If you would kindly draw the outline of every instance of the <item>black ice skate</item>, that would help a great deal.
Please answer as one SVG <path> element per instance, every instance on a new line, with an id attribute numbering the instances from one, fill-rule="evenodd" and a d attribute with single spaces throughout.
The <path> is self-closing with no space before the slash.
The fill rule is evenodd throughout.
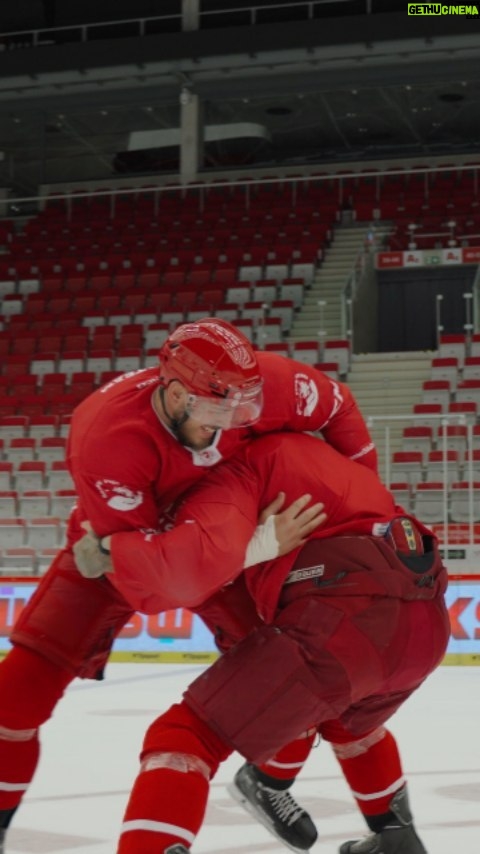
<path id="1" fill-rule="evenodd" d="M 339 849 L 339 854 L 427 854 L 426 850 L 415 831 L 407 797 L 405 786 L 393 798 L 389 805 L 389 809 L 397 819 L 393 820 L 378 833 L 374 833 L 361 840 L 345 842 Z"/>
<path id="2" fill-rule="evenodd" d="M 318 835 L 315 826 L 307 812 L 300 807 L 287 790 L 281 790 L 268 787 L 258 780 L 254 767 L 246 762 L 235 775 L 233 783 L 228 786 L 229 793 L 249 812 L 255 817 L 278 839 L 290 849 L 300 854 L 309 850 L 316 840 Z"/>

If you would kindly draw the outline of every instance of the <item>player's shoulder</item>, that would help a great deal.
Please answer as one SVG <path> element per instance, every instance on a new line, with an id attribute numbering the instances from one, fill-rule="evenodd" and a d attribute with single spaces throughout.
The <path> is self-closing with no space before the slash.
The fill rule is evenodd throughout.
<path id="1" fill-rule="evenodd" d="M 152 367 L 127 372 L 119 375 L 97 389 L 98 397 L 107 399 L 114 397 L 120 398 L 124 395 L 129 395 L 130 399 L 133 393 L 138 393 L 140 396 L 143 391 L 150 389 L 153 391 L 159 383 L 159 375 L 158 368 Z M 129 405 L 127 400 L 126 405 Z"/>
<path id="2" fill-rule="evenodd" d="M 120 375 L 91 394 L 76 408 L 73 414 L 71 430 L 72 434 L 81 433 L 84 439 L 88 437 L 108 436 L 114 433 L 136 430 L 140 432 L 151 430 L 152 424 L 156 419 L 151 401 L 152 395 L 158 383 L 158 372 L 147 369 Z"/>
<path id="3" fill-rule="evenodd" d="M 292 359 L 287 355 L 273 351 L 265 350 L 256 350 L 255 353 L 257 360 L 260 365 L 265 364 L 288 364 L 292 362 Z"/>
<path id="4" fill-rule="evenodd" d="M 329 385 L 331 384 L 330 378 L 320 370 L 313 365 L 303 363 L 288 356 L 273 352 L 265 351 L 257 351 L 256 355 L 261 372 L 265 379 L 274 378 L 282 375 L 294 377 L 298 374 L 304 377 L 306 376 L 319 383 Z"/>
<path id="5" fill-rule="evenodd" d="M 256 356 L 260 370 L 260 372 L 265 380 L 273 379 L 291 372 L 293 365 L 293 361 L 288 357 L 274 352 L 264 351 L 257 351 Z"/>

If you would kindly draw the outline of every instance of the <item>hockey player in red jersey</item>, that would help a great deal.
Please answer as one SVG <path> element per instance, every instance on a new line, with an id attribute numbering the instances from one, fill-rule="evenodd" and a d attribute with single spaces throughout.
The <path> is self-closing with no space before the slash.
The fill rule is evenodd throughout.
<path id="1" fill-rule="evenodd" d="M 314 437 L 279 434 L 259 438 L 193 488 L 179 505 L 173 529 L 166 534 L 118 533 L 104 540 L 112 556 L 101 553 L 96 536 L 88 535 L 74 547 L 80 572 L 90 575 L 106 573 L 130 604 L 152 612 L 179 605 L 195 606 L 212 593 L 212 584 L 230 584 L 258 552 L 248 544 L 255 529 L 259 509 L 269 504 L 284 483 L 288 502 L 304 491 L 326 506 L 327 522 L 310 534 L 306 543 L 283 557 L 273 557 L 244 571 L 246 582 L 262 622 L 189 687 L 182 702 L 159 717 L 147 731 L 141 757 L 141 767 L 127 807 L 117 854 L 179 854 L 188 850 L 201 826 L 208 794 L 208 785 L 218 766 L 236 748 L 248 761 L 237 775 L 236 795 L 250 802 L 249 763 L 262 763 L 301 731 L 315 728 L 332 747 L 372 834 L 364 840 L 343 843 L 339 854 L 426 854 L 414 829 L 397 745 L 384 723 L 442 660 L 449 636 L 449 621 L 443 595 L 447 576 L 433 534 L 413 517 L 405 516 L 373 472 L 348 460 Z M 295 808 L 283 792 L 257 786 L 253 796 L 278 801 L 291 816 Z M 146 559 L 138 573 L 136 555 L 145 545 Z M 276 553 L 267 533 L 265 547 Z"/>
<path id="2" fill-rule="evenodd" d="M 114 638 L 131 616 L 132 607 L 107 579 L 87 580 L 80 576 L 73 561 L 72 546 L 83 533 L 82 522 L 88 517 L 100 536 L 116 532 L 155 529 L 168 517 L 170 505 L 187 489 L 223 459 L 228 459 L 258 434 L 275 430 L 322 431 L 324 438 L 343 454 L 360 459 L 366 466 L 376 467 L 376 454 L 364 422 L 348 388 L 305 365 L 267 353 L 255 353 L 246 338 L 231 325 L 214 317 L 179 327 L 160 350 L 160 366 L 126 374 L 94 392 L 74 412 L 68 446 L 68 461 L 79 499 L 68 523 L 67 542 L 38 586 L 37 591 L 20 616 L 11 635 L 13 648 L 0 665 L 0 852 L 5 831 L 34 774 L 39 754 L 39 728 L 49 717 L 73 677 L 101 679 Z M 203 615 L 208 624 L 232 632 L 232 626 L 224 624 L 223 600 L 209 602 L 209 611 Z M 137 556 L 138 567 L 145 558 L 141 552 Z M 246 612 L 238 621 L 248 623 Z"/>

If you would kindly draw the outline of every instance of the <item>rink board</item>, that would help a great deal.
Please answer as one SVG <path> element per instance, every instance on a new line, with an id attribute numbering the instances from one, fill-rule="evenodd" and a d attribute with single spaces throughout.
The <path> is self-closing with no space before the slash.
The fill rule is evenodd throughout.
<path id="1" fill-rule="evenodd" d="M 114 644 L 111 661 L 123 662 L 152 663 L 158 662 L 200 664 L 207 664 L 214 660 L 218 654 L 211 634 L 198 617 L 183 608 L 149 617 L 137 613 L 124 628 Z M 452 633 L 444 663 L 448 665 L 480 665 L 480 577 L 469 575 L 451 576 L 446 598 L 450 617 Z M 14 577 L 10 579 L 4 578 L 0 581 L 0 658 L 4 657 L 10 646 L 8 636 L 16 619 L 34 591 L 38 580 Z"/>

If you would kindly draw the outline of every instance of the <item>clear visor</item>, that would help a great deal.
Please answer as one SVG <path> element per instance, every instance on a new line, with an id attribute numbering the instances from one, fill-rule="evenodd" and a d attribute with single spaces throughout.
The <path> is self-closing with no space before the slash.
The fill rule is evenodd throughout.
<path id="1" fill-rule="evenodd" d="M 258 385 L 250 390 L 244 391 L 234 391 L 226 398 L 207 397 L 191 394 L 188 397 L 186 409 L 188 416 L 205 426 L 214 427 L 225 430 L 243 427 L 253 424 L 260 418 L 263 402 L 262 385 Z"/>

